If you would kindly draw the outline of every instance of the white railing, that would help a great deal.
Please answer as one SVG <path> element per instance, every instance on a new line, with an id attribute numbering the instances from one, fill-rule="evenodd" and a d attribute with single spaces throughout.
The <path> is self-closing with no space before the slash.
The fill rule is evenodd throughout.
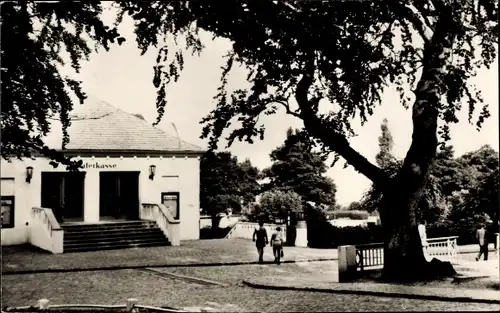
<path id="1" fill-rule="evenodd" d="M 30 243 L 35 246 L 47 251 L 49 251 L 55 254 L 63 253 L 63 237 L 64 233 L 62 228 L 61 228 L 54 215 L 52 209 L 46 208 L 41 208 L 33 207 L 31 213 L 31 224 L 29 232 Z"/>
<path id="2" fill-rule="evenodd" d="M 424 254 L 429 262 L 433 258 L 440 259 L 438 260 L 451 262 L 453 264 L 457 264 L 458 247 L 457 242 L 458 236 L 453 236 L 449 237 L 427 238 L 427 247 L 424 247 Z"/>
<path id="3" fill-rule="evenodd" d="M 252 239 L 253 237 L 254 230 L 259 227 L 259 223 L 245 222 L 238 222 L 231 230 L 226 236 L 225 238 L 235 238 Z M 269 239 L 270 239 L 271 234 L 275 232 L 277 227 L 281 227 L 281 231 L 282 238 L 286 238 L 286 225 L 276 224 L 267 224 L 267 223 L 263 225 L 267 232 Z"/>
<path id="4" fill-rule="evenodd" d="M 384 243 L 371 243 L 373 244 L 356 245 L 356 260 L 357 270 L 362 271 L 369 269 L 379 268 L 383 267 L 384 261 Z"/>
<path id="5" fill-rule="evenodd" d="M 448 261 L 453 264 L 457 264 L 457 259 L 458 249 L 457 242 L 458 236 L 453 236 L 451 237 L 445 237 L 431 238 L 427 239 L 427 247 L 423 247 L 425 258 L 429 261 L 434 258 L 444 261 Z M 357 270 L 361 271 L 383 267 L 384 261 L 384 243 L 374 243 L 370 244 L 356 245 L 356 262 Z"/>
<path id="6" fill-rule="evenodd" d="M 155 221 L 173 246 L 180 246 L 180 221 L 174 218 L 170 212 L 167 207 L 162 204 L 150 203 L 143 203 L 141 208 L 140 217 L 141 219 Z"/>

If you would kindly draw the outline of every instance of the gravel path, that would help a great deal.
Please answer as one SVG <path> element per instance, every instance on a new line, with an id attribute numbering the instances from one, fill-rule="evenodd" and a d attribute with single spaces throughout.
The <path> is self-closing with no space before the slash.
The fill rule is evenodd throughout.
<path id="1" fill-rule="evenodd" d="M 296 312 L 319 311 L 325 312 L 338 311 L 396 311 L 400 310 L 423 311 L 479 310 L 486 311 L 499 311 L 500 305 L 494 305 L 403 299 L 368 296 L 346 295 L 300 291 L 268 291 L 240 286 L 237 282 L 242 277 L 268 274 L 272 275 L 280 271 L 301 271 L 305 273 L 314 269 L 314 265 L 310 267 L 293 264 L 283 264 L 279 266 L 258 265 L 200 268 L 178 268 L 173 271 L 179 274 L 195 274 L 202 278 L 224 281 L 231 284 L 227 287 L 207 286 L 181 280 L 153 275 L 135 270 L 127 270 L 88 272 L 11 275 L 2 277 L 2 306 L 36 305 L 36 299 L 47 298 L 54 304 L 73 303 L 123 304 L 126 298 L 133 297 L 137 298 L 141 304 L 182 308 L 195 311 L 202 307 L 209 307 L 216 311 L 233 312 Z"/>
<path id="2" fill-rule="evenodd" d="M 251 240 L 241 239 L 216 239 L 208 240 L 183 241 L 180 246 L 174 246 L 123 249 L 117 250 L 107 250 L 75 253 L 51 254 L 41 251 L 29 246 L 2 246 L 2 273 L 15 273 L 19 271 L 90 269 L 95 269 L 106 267 L 111 269 L 141 266 L 145 267 L 154 266 L 174 266 L 194 264 L 221 263 L 229 263 L 242 262 L 249 263 L 257 261 L 257 252 L 254 244 Z M 285 254 L 285 260 L 300 260 L 337 259 L 337 249 L 318 249 L 294 247 L 286 247 Z M 273 261 L 272 250 L 268 246 L 265 250 L 264 260 Z"/>

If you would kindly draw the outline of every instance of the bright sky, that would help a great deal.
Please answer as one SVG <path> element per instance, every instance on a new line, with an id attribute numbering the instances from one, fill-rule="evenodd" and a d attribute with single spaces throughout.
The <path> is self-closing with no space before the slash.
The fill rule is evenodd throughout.
<path id="1" fill-rule="evenodd" d="M 122 46 L 113 46 L 109 52 L 103 50 L 91 57 L 90 61 L 83 64 L 80 78 L 83 82 L 84 91 L 97 97 L 127 112 L 142 114 L 149 122 L 154 122 L 157 114 L 155 104 L 156 95 L 152 80 L 156 51 L 150 51 L 142 57 L 136 45 L 131 21 L 126 19 L 119 32 L 128 39 Z M 167 93 L 168 103 L 164 117 L 159 127 L 172 133 L 171 123 L 174 122 L 182 139 L 206 148 L 206 140 L 199 139 L 202 127 L 198 122 L 216 106 L 213 99 L 219 85 L 223 56 L 230 47 L 227 41 L 217 40 L 208 43 L 202 55 L 185 58 L 185 67 L 178 82 L 170 86 Z M 380 125 L 384 117 L 388 119 L 390 128 L 395 142 L 394 153 L 397 157 L 403 158 L 410 144 L 412 130 L 411 111 L 407 111 L 400 105 L 398 96 L 388 92 L 384 98 L 383 105 L 378 108 L 370 121 L 362 127 L 357 128 L 358 136 L 351 141 L 353 147 L 374 163 L 374 158 L 378 151 L 378 142 L 377 138 L 380 134 Z M 478 86 L 482 89 L 485 101 L 489 103 L 492 116 L 486 121 L 481 132 L 477 132 L 474 127 L 467 123 L 467 113 L 465 108 L 460 116 L 462 122 L 452 127 L 452 142 L 458 155 L 479 148 L 483 145 L 488 144 L 498 151 L 499 143 L 498 78 L 498 60 L 491 69 L 480 72 Z M 261 169 L 270 165 L 269 153 L 284 142 L 286 130 L 290 127 L 298 128 L 303 126 L 301 121 L 280 111 L 277 115 L 261 117 L 267 128 L 265 139 L 252 144 L 235 142 L 229 150 L 241 160 L 248 158 Z M 337 186 L 337 198 L 340 204 L 346 205 L 353 201 L 359 200 L 363 193 L 371 184 L 369 180 L 351 168 L 343 169 L 343 160 L 327 172 L 333 178 Z M 241 70 L 235 70 L 231 75 L 231 87 L 238 87 L 245 83 L 245 73 Z M 220 144 L 222 149 L 226 144 Z"/>

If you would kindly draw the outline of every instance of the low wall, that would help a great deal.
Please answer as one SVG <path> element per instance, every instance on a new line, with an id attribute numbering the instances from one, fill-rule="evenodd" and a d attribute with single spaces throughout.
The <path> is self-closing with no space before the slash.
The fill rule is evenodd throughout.
<path id="1" fill-rule="evenodd" d="M 252 239 L 253 235 L 255 229 L 259 227 L 258 223 L 244 222 L 238 222 L 228 234 L 225 238 L 237 238 Z M 296 233 L 295 246 L 300 247 L 307 247 L 307 228 L 305 222 L 299 221 L 296 228 Z M 276 224 L 269 224 L 265 223 L 264 226 L 270 239 L 271 234 L 275 232 L 278 225 L 281 229 L 282 238 L 286 238 L 286 225 Z"/>

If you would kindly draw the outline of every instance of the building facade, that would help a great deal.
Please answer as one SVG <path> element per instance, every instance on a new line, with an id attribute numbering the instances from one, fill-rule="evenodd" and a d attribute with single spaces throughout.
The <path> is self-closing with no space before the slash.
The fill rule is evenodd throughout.
<path id="1" fill-rule="evenodd" d="M 195 146 L 152 126 L 141 118 L 127 113 L 99 100 L 88 99 L 83 107 L 72 113 L 72 124 L 69 130 L 70 141 L 63 153 L 82 161 L 82 166 L 78 172 L 68 172 L 65 165 L 54 166 L 48 159 L 38 155 L 31 159 L 1 161 L 1 185 L 2 217 L 1 244 L 6 245 L 29 243 L 33 208 L 50 208 L 59 224 L 77 223 L 88 224 L 114 221 L 139 220 L 141 207 L 145 203 L 164 204 L 174 218 L 180 222 L 180 240 L 199 240 L 199 224 L 200 156 L 204 151 L 199 147 Z M 47 138 L 47 146 L 57 148 L 61 138 L 60 134 L 51 133 Z"/>

